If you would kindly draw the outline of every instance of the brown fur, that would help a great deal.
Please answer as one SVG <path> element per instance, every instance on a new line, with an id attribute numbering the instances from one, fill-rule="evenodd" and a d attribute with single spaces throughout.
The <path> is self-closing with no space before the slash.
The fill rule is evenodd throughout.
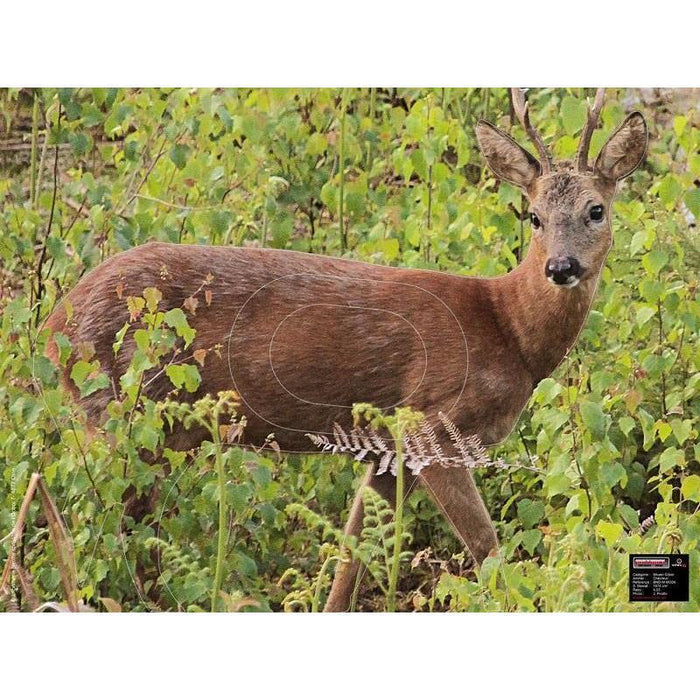
<path id="1" fill-rule="evenodd" d="M 479 142 L 497 173 L 516 161 L 506 174 L 525 190 L 542 223 L 522 264 L 508 275 L 491 279 L 471 278 L 423 270 L 402 269 L 287 251 L 150 243 L 112 257 L 80 281 L 67 298 L 75 312 L 69 324 L 62 306 L 47 320 L 50 328 L 67 334 L 73 343 L 92 342 L 101 365 L 117 385 L 129 359 L 134 340 L 129 336 L 116 360 L 112 350 L 115 334 L 128 319 L 127 308 L 116 292 L 123 285 L 122 296 L 140 294 L 145 287 L 156 286 L 163 292 L 162 309 L 178 307 L 212 274 L 210 306 L 202 302 L 188 320 L 197 331 L 194 349 L 223 344 L 221 359 L 210 352 L 201 371 L 203 381 L 196 396 L 233 388 L 239 392 L 248 422 L 244 440 L 259 446 L 272 431 L 283 451 L 310 450 L 307 432 L 328 432 L 335 421 L 348 426 L 352 403 L 364 401 L 386 409 L 407 404 L 435 419 L 439 410 L 448 413 L 464 434 L 478 434 L 485 443 L 496 443 L 508 435 L 536 384 L 554 370 L 573 344 L 585 320 L 611 239 L 608 215 L 616 184 L 607 177 L 615 168 L 585 174 L 573 173 L 566 164 L 543 176 L 536 160 L 494 127 L 480 127 Z M 478 563 L 498 545 L 491 521 L 468 471 L 426 468 L 419 480 L 428 489 Z M 555 287 L 545 278 L 544 265 L 551 255 L 578 255 L 586 272 L 574 288 Z M 346 610 L 358 567 L 356 562 L 340 568 L 327 605 L 328 610 Z M 82 401 L 92 422 L 99 423 L 113 392 L 108 388 Z M 177 450 L 195 446 L 204 435 L 179 431 L 168 437 L 168 444 Z M 359 535 L 362 520 L 361 499 L 357 496 L 346 532 Z M 390 499 L 393 492 L 393 477 L 368 475 L 368 480 Z M 593 200 L 605 205 L 605 220 L 592 226 L 585 218 Z M 172 387 L 164 375 L 150 383 L 147 394 L 162 398 Z M 625 143 L 614 141 L 611 152 L 625 151 Z M 626 159 L 638 163 L 642 155 L 635 152 Z M 624 128 L 611 138 L 627 138 Z"/>

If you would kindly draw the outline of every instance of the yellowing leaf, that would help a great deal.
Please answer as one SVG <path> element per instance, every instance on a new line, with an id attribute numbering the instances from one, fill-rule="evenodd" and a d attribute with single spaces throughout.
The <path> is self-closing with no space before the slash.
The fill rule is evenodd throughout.
<path id="1" fill-rule="evenodd" d="M 196 310 L 199 306 L 199 302 L 194 296 L 190 296 L 185 300 L 183 304 L 184 308 L 188 311 L 193 315 L 196 315 Z"/>
<path id="2" fill-rule="evenodd" d="M 107 597 L 99 597 L 98 599 L 103 605 L 108 612 L 112 612 L 117 613 L 122 612 L 121 605 L 116 601 L 111 598 Z"/>
<path id="3" fill-rule="evenodd" d="M 159 303 L 163 298 L 162 294 L 159 289 L 153 287 L 149 287 L 143 290 L 143 296 L 146 302 L 148 310 L 152 313 L 156 311 Z"/>
<path id="4" fill-rule="evenodd" d="M 129 296 L 127 299 L 127 307 L 130 313 L 130 319 L 132 322 L 138 320 L 146 304 L 145 299 L 141 297 L 137 297 Z"/>
<path id="5" fill-rule="evenodd" d="M 601 521 L 596 524 L 595 530 L 596 534 L 604 540 L 608 546 L 614 545 L 623 533 L 624 529 L 621 524 L 609 522 Z"/>
<path id="6" fill-rule="evenodd" d="M 685 478 L 682 483 L 681 492 L 683 498 L 694 501 L 699 504 L 700 500 L 700 476 L 694 474 Z"/>

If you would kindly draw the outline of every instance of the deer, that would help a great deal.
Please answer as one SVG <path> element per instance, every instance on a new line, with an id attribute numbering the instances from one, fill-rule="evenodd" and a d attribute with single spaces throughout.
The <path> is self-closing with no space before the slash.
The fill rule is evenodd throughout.
<path id="1" fill-rule="evenodd" d="M 121 297 L 154 286 L 162 292 L 161 309 L 181 307 L 208 278 L 210 301 L 187 316 L 196 333 L 194 347 L 224 346 L 220 357 L 210 353 L 200 371 L 202 384 L 187 399 L 234 389 L 246 419 L 244 443 L 261 447 L 272 433 L 282 453 L 310 452 L 307 433 L 329 434 L 335 424 L 351 428 L 351 406 L 362 401 L 386 410 L 405 404 L 433 421 L 443 412 L 463 434 L 478 436 L 484 445 L 496 445 L 508 436 L 538 383 L 552 373 L 571 350 L 587 318 L 612 240 L 611 207 L 619 183 L 641 164 L 647 148 L 647 127 L 641 112 L 630 113 L 606 141 L 594 162 L 589 162 L 590 143 L 602 109 L 605 89 L 599 88 L 588 111 L 575 159 L 554 163 L 540 132 L 532 126 L 524 90 L 511 90 L 513 110 L 537 153 L 537 157 L 492 123 L 480 119 L 474 128 L 479 148 L 495 177 L 521 189 L 527 199 L 532 233 L 528 251 L 516 268 L 498 277 L 473 277 L 423 269 L 403 268 L 287 250 L 150 242 L 109 257 L 79 281 L 66 297 L 72 313 L 60 304 L 46 321 L 51 333 L 65 333 L 72 343 L 92 342 L 102 370 L 117 383 L 134 349 L 133 331 L 128 332 L 117 356 L 113 350 L 115 335 L 130 318 Z M 429 465 L 416 475 L 406 475 L 407 492 L 418 486 L 426 489 L 477 566 L 499 550 L 496 531 L 470 470 Z M 344 535 L 359 538 L 363 524 L 363 487 L 370 486 L 395 507 L 396 478 L 371 462 L 350 508 Z M 351 555 L 338 564 L 324 610 L 347 612 L 361 564 Z M 88 422 L 98 426 L 113 395 L 111 387 L 82 398 L 70 377 L 71 361 L 62 370 L 63 379 L 85 410 Z M 190 450 L 208 437 L 204 430 L 179 426 L 166 435 L 165 444 L 176 450 Z M 157 399 L 167 396 L 173 385 L 161 374 L 148 382 L 148 396 Z M 57 348 L 50 341 L 47 355 L 57 363 Z"/>

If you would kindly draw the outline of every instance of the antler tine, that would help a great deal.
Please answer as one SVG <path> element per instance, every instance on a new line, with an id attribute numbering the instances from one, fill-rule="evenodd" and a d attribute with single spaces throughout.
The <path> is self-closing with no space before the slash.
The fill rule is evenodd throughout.
<path id="1" fill-rule="evenodd" d="M 603 105 L 605 93 L 605 88 L 598 88 L 595 97 L 593 107 L 588 102 L 588 116 L 586 125 L 579 144 L 577 155 L 576 170 L 580 172 L 585 172 L 588 168 L 588 154 L 592 136 L 596 128 L 601 110 Z"/>
<path id="2" fill-rule="evenodd" d="M 536 147 L 540 157 L 543 172 L 547 172 L 551 171 L 552 165 L 552 159 L 548 152 L 541 135 L 531 124 L 529 116 L 529 106 L 525 98 L 525 94 L 524 90 L 517 88 L 512 88 L 511 91 L 513 106 L 515 113 L 532 142 Z"/>

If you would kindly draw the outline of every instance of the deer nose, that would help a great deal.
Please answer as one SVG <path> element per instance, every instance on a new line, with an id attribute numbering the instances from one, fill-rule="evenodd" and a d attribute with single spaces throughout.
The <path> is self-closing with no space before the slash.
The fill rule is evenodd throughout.
<path id="1" fill-rule="evenodd" d="M 545 273 L 550 282 L 557 285 L 574 286 L 580 279 L 582 272 L 581 266 L 577 259 L 570 257 L 558 257 L 551 258 L 546 262 L 545 269 Z"/>

